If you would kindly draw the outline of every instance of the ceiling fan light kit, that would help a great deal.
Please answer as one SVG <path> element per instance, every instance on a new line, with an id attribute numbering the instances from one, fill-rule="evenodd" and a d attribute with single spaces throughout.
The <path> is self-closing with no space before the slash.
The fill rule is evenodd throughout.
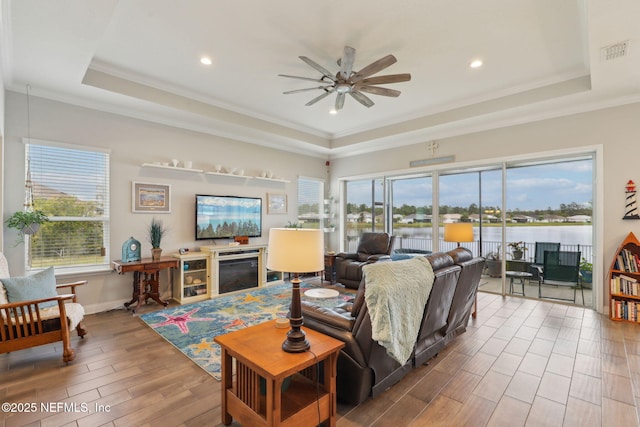
<path id="1" fill-rule="evenodd" d="M 404 82 L 412 79 L 409 73 L 370 77 L 398 61 L 393 55 L 388 55 L 368 65 L 359 71 L 354 72 L 353 67 L 355 56 L 355 49 L 345 45 L 342 57 L 337 62 L 340 67 L 339 71 L 334 75 L 328 70 L 306 56 L 299 56 L 300 59 L 322 74 L 321 79 L 281 74 L 279 76 L 290 78 L 313 81 L 326 84 L 322 86 L 286 91 L 282 93 L 289 94 L 307 91 L 322 90 L 323 93 L 307 102 L 304 106 L 310 106 L 314 104 L 335 92 L 337 94 L 334 108 L 336 112 L 344 107 L 345 94 L 348 94 L 361 104 L 368 108 L 374 105 L 373 101 L 363 93 L 392 97 L 400 96 L 400 91 L 377 86 L 377 85 Z"/>

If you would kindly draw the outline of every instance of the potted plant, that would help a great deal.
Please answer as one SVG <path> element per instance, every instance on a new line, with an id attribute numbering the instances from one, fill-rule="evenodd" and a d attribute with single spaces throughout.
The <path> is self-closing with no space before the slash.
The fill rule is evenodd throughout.
<path id="1" fill-rule="evenodd" d="M 486 266 L 486 274 L 492 277 L 501 277 L 501 271 L 502 265 L 500 257 L 500 251 L 498 246 L 498 251 L 489 253 L 486 257 L 485 268 Z"/>
<path id="2" fill-rule="evenodd" d="M 164 226 L 161 220 L 159 220 L 154 217 L 148 227 L 148 237 L 152 247 L 152 260 L 159 260 L 161 256 L 162 250 L 160 247 L 162 238 L 167 233 L 167 229 Z"/>
<path id="3" fill-rule="evenodd" d="M 17 229 L 19 234 L 19 239 L 17 243 L 20 243 L 24 241 L 24 235 L 31 235 L 36 233 L 42 224 L 49 221 L 48 217 L 40 210 L 36 210 L 32 211 L 18 211 L 11 215 L 6 221 L 7 227 Z"/>
<path id="4" fill-rule="evenodd" d="M 511 248 L 512 254 L 512 256 L 514 260 L 519 260 L 523 258 L 524 253 L 527 249 L 523 241 L 518 241 L 520 242 L 512 242 L 507 245 Z"/>
<path id="5" fill-rule="evenodd" d="M 335 231 L 335 224 L 331 223 L 330 223 L 325 226 L 324 228 L 324 232 L 331 232 Z"/>
<path id="6" fill-rule="evenodd" d="M 593 269 L 593 264 L 587 260 L 583 257 L 580 264 L 580 272 L 583 285 L 587 288 L 591 288 Z"/>

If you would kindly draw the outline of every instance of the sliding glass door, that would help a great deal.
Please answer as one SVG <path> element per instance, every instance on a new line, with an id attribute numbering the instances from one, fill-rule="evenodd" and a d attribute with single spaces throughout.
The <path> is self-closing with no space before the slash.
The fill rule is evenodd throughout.
<path id="1" fill-rule="evenodd" d="M 381 177 L 377 179 L 370 179 L 351 181 L 346 182 L 345 193 L 346 202 L 344 230 L 344 249 L 348 252 L 352 252 L 356 250 L 358 242 L 362 233 L 369 231 L 376 232 L 384 232 L 386 229 L 385 212 L 384 181 Z"/>
<path id="2" fill-rule="evenodd" d="M 582 304 L 582 294 L 585 294 L 585 306 L 593 306 L 591 287 L 591 268 L 593 261 L 593 156 L 575 158 L 557 159 L 546 161 L 512 163 L 507 165 L 506 174 L 506 271 L 520 270 L 532 273 L 531 285 L 524 288 L 527 297 L 547 296 L 554 299 L 573 301 L 574 289 L 569 286 L 546 284 L 555 282 L 544 271 L 545 253 L 560 252 L 568 264 L 570 256 L 575 268 L 583 270 L 570 280 L 581 281 L 584 288 L 577 292 L 575 304 Z"/>
<path id="3" fill-rule="evenodd" d="M 470 171 L 443 173 L 439 175 L 438 195 L 439 199 L 439 244 L 440 250 L 451 250 L 457 246 L 457 242 L 447 242 L 443 240 L 445 224 L 454 223 L 472 223 L 474 232 L 473 242 L 465 242 L 462 246 L 467 247 L 477 256 L 498 256 L 502 239 L 501 217 L 502 193 L 502 168 L 493 168 Z"/>
<path id="4" fill-rule="evenodd" d="M 394 247 L 396 251 L 415 252 L 433 250 L 432 196 L 433 196 L 432 179 L 430 175 L 389 178 L 387 184 L 389 195 L 389 203 L 391 207 L 388 211 L 389 216 L 388 221 L 390 231 L 395 237 Z"/>
<path id="5" fill-rule="evenodd" d="M 577 291 L 575 304 L 582 305 L 583 291 L 585 305 L 592 307 L 595 299 L 591 291 L 591 267 L 593 263 L 593 244 L 594 154 L 584 154 L 571 157 L 510 162 L 465 169 L 439 170 L 427 173 L 364 179 L 345 182 L 346 215 L 344 249 L 354 251 L 363 231 L 386 231 L 396 236 L 395 250 L 408 252 L 445 251 L 455 248 L 459 242 L 444 242 L 444 224 L 455 223 L 472 223 L 473 241 L 460 243 L 477 255 L 488 259 L 479 290 L 504 294 L 522 294 L 530 298 L 546 297 L 574 302 L 573 297 L 574 286 L 554 287 L 548 284 L 549 274 L 544 277 L 544 251 L 572 252 L 580 264 L 579 283 L 585 288 Z"/>

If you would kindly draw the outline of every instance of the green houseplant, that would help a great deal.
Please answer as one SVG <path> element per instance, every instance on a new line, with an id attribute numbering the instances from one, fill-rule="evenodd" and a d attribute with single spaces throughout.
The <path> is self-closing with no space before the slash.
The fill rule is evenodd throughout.
<path id="1" fill-rule="evenodd" d="M 32 211 L 18 211 L 11 215 L 6 221 L 7 227 L 18 230 L 19 236 L 18 244 L 24 241 L 24 236 L 35 234 L 39 229 L 42 224 L 49 221 L 48 217 L 40 210 L 36 210 Z"/>
<path id="2" fill-rule="evenodd" d="M 508 245 L 511 249 L 513 258 L 514 260 L 518 260 L 522 259 L 524 253 L 527 249 L 523 241 L 518 241 L 520 242 L 514 242 L 508 243 Z"/>
<path id="3" fill-rule="evenodd" d="M 162 250 L 160 247 L 162 239 L 167 233 L 167 229 L 163 224 L 161 220 L 159 220 L 154 217 L 148 227 L 148 239 L 151 244 L 152 248 L 152 259 L 156 260 L 160 259 Z"/>
<path id="4" fill-rule="evenodd" d="M 592 263 L 588 261 L 583 257 L 580 264 L 580 272 L 583 285 L 587 288 L 590 288 L 592 281 L 593 267 Z"/>

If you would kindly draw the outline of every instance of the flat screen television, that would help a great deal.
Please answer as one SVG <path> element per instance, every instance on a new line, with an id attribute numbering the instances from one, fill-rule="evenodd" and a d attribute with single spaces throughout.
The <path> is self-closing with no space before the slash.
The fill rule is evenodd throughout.
<path id="1" fill-rule="evenodd" d="M 196 195 L 196 225 L 195 236 L 196 240 L 231 238 L 238 236 L 261 237 L 262 223 L 262 199 L 258 197 L 219 196 L 215 195 Z"/>

